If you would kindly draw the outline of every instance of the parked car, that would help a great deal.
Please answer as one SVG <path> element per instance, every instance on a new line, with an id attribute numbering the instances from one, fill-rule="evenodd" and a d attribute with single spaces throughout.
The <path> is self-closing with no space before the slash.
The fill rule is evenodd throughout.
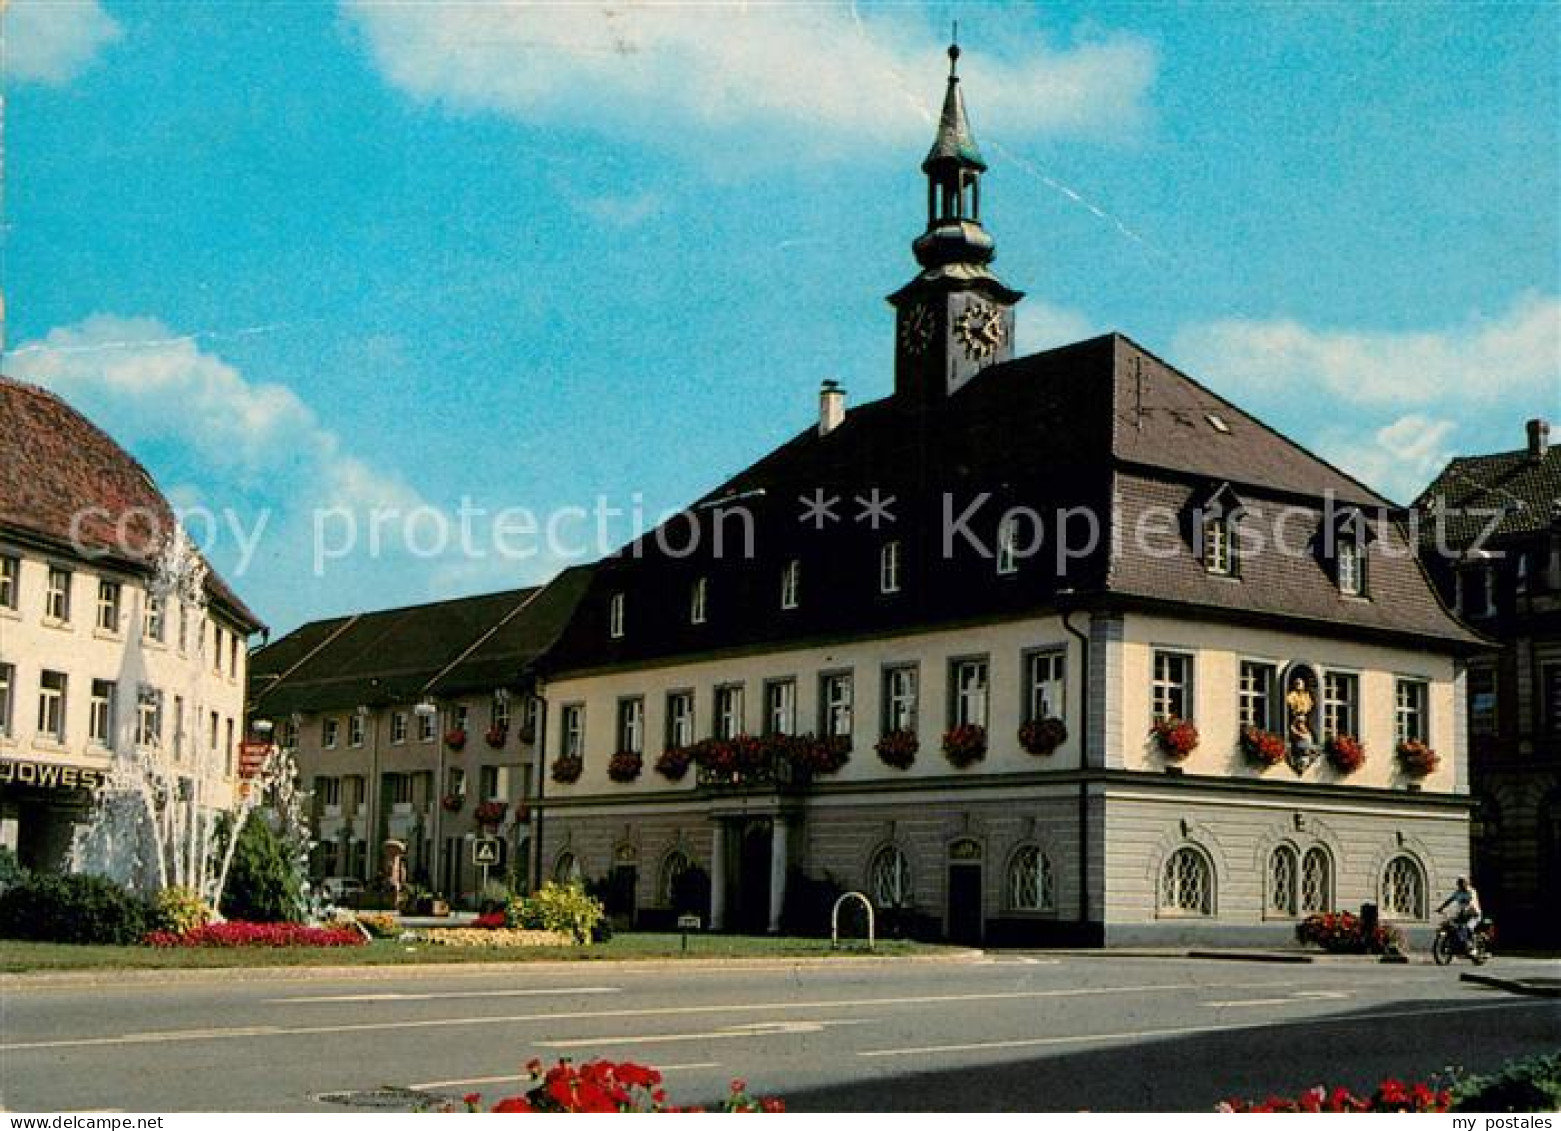
<path id="1" fill-rule="evenodd" d="M 365 891 L 365 886 L 362 880 L 352 877 L 338 877 L 325 878 L 320 884 L 321 895 L 327 902 L 339 905 L 355 907 L 359 904 Z"/>

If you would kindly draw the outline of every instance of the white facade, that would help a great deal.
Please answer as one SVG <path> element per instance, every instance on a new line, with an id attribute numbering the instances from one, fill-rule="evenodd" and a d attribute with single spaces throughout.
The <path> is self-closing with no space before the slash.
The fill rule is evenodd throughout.
<path id="1" fill-rule="evenodd" d="M 136 751 L 168 762 L 209 807 L 230 808 L 235 802 L 247 663 L 245 630 L 215 609 L 198 610 L 172 599 L 159 617 L 150 603 L 147 576 L 0 540 L 0 755 L 0 844 L 13 848 L 28 867 L 53 871 L 65 865 L 75 825 L 87 818 L 91 790 L 101 781 L 114 753 Z"/>

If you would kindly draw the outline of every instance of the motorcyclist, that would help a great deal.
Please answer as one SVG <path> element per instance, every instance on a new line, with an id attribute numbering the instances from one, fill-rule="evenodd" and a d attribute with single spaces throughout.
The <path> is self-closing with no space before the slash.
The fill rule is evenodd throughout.
<path id="1" fill-rule="evenodd" d="M 1466 952 L 1472 949 L 1474 932 L 1483 915 L 1477 892 L 1467 878 L 1460 876 L 1456 881 L 1455 891 L 1437 908 L 1439 914 L 1450 906 L 1455 907 L 1451 917 L 1456 929 L 1460 943 Z"/>

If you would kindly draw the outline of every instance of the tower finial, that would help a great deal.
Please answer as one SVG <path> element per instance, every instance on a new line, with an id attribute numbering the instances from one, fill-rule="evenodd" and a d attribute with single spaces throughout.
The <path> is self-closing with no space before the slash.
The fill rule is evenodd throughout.
<path id="1" fill-rule="evenodd" d="M 950 79 L 957 78 L 957 63 L 961 53 L 958 43 L 958 20 L 953 20 L 952 27 L 951 43 L 948 49 L 948 54 L 950 61 Z"/>

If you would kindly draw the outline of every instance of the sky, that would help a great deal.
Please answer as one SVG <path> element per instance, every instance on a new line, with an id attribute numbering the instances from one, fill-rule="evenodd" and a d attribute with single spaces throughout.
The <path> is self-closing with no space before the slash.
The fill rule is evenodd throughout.
<path id="1" fill-rule="evenodd" d="M 975 134 L 989 163 L 982 208 L 1004 282 L 1025 291 L 1016 336 L 1022 354 L 1116 329 L 1399 501 L 1410 501 L 1453 454 L 1521 448 L 1524 420 L 1561 411 L 1561 4 L 617 4 L 12 0 L 1 16 L 4 116 L 4 372 L 59 391 L 143 461 L 222 572 L 277 634 L 315 617 L 537 583 L 628 538 L 638 508 L 647 522 L 694 499 L 816 419 L 819 381 L 838 378 L 856 404 L 891 391 L 894 324 L 884 297 L 915 274 L 909 246 L 926 221 L 921 164 L 943 92 L 950 22 L 959 20 L 962 79 Z"/>

